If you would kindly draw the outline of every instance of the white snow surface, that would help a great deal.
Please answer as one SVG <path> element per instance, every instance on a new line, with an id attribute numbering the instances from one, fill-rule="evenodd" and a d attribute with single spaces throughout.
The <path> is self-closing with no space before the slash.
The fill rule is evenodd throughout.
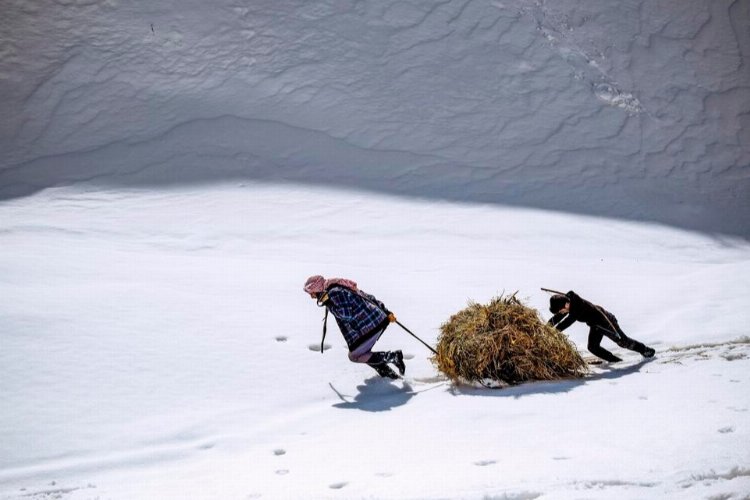
<path id="1" fill-rule="evenodd" d="M 245 0 L 124 2 L 120 0 L 2 0 L 0 36 L 0 197 L 24 195 L 46 187 L 85 181 L 108 185 L 179 184 L 209 180 L 287 180 L 434 198 L 542 208 L 658 222 L 715 233 L 750 237 L 750 3 L 745 0 L 319 0 Z"/>
<path id="2" fill-rule="evenodd" d="M 744 498 L 750 490 L 750 347 L 747 300 L 750 295 L 750 246 L 743 240 L 721 240 L 662 226 L 512 208 L 418 201 L 297 186 L 248 184 L 156 190 L 57 188 L 3 203 L 0 239 L 0 308 L 3 328 L 0 355 L 0 497 L 12 499 L 257 498 Z M 542 312 L 548 298 L 538 287 L 572 289 L 614 311 L 627 334 L 658 349 L 650 363 L 605 341 L 625 362 L 596 368 L 586 379 L 538 383 L 497 390 L 450 384 L 430 363 L 429 350 L 394 324 L 377 345 L 383 349 L 402 348 L 408 357 L 406 379 L 394 382 L 377 378 L 368 366 L 348 362 L 346 346 L 332 322 L 323 355 L 318 351 L 323 313 L 301 289 L 308 274 L 351 277 L 395 312 L 403 324 L 433 346 L 442 323 L 472 300 L 483 302 L 500 293 L 517 291 Z M 584 349 L 587 329 L 581 324 L 568 330 L 571 340 Z"/>
<path id="3" fill-rule="evenodd" d="M 0 11 L 0 407 L 0 498 L 5 499 L 538 499 L 750 499 L 750 177 L 750 32 L 747 0 L 472 0 L 245 0 L 124 2 L 120 0 L 3 0 Z M 393 324 L 376 347 L 405 350 L 407 377 L 398 381 L 380 380 L 369 367 L 348 362 L 345 344 L 331 319 L 324 353 L 319 352 L 323 312 L 301 289 L 309 274 L 352 278 L 392 309 L 404 325 L 434 346 L 442 323 L 470 302 L 516 291 L 546 319 L 547 296 L 539 287 L 573 290 L 615 312 L 626 333 L 658 350 L 651 362 L 604 341 L 624 362 L 594 367 L 585 379 L 534 383 L 498 390 L 451 383 L 436 370 L 424 345 Z M 566 332 L 583 352 L 588 330 L 579 323 Z"/>

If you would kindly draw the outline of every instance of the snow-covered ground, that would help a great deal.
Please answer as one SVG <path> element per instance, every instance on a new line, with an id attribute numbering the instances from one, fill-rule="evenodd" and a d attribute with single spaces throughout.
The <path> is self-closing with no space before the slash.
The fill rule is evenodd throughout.
<path id="1" fill-rule="evenodd" d="M 85 186 L 55 189 L 1 204 L 0 313 L 2 317 L 0 443 L 0 495 L 4 498 L 504 498 L 745 498 L 750 490 L 750 347 L 747 302 L 750 291 L 750 244 L 741 240 L 719 240 L 667 227 L 529 210 L 418 201 L 297 186 L 245 184 L 162 190 L 105 190 Z M 531 384 L 500 391 L 451 385 L 431 366 L 427 348 L 393 325 L 378 345 L 403 349 L 409 356 L 406 380 L 393 382 L 376 379 L 370 368 L 348 362 L 345 345 L 333 324 L 324 354 L 314 351 L 320 340 L 322 312 L 300 289 L 306 277 L 315 273 L 353 278 L 387 304 L 414 333 L 434 345 L 440 324 L 471 300 L 484 301 L 504 291 L 516 291 L 543 312 L 548 298 L 538 287 L 573 289 L 615 311 L 628 334 L 657 348 L 657 358 L 644 364 L 637 355 L 607 344 L 626 359 L 620 366 L 598 367 L 584 380 Z M 581 325 L 569 329 L 571 339 L 583 349 L 587 330 Z"/>
<path id="2" fill-rule="evenodd" d="M 245 0 L 124 2 L 120 0 L 3 0 L 0 9 L 0 388 L 0 499 L 108 499 L 383 498 L 406 499 L 750 498 L 750 174 L 750 3 L 745 0 Z M 318 351 L 323 313 L 300 288 L 310 274 L 349 277 L 387 304 L 412 331 L 434 345 L 441 323 L 468 303 L 515 291 L 546 316 L 546 296 L 539 287 L 573 290 L 615 312 L 626 333 L 658 349 L 651 362 L 616 348 L 624 363 L 594 368 L 585 380 L 529 384 L 500 391 L 450 384 L 433 368 L 426 347 L 393 325 L 378 345 L 407 352 L 407 378 L 397 382 L 375 379 L 369 367 L 351 363 L 333 322 L 323 355 Z M 581 349 L 586 343 L 586 328 L 578 324 L 567 331 Z"/>

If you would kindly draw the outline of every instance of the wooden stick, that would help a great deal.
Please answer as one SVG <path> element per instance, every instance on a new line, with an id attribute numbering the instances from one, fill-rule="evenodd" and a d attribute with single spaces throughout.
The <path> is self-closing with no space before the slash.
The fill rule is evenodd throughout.
<path id="1" fill-rule="evenodd" d="M 564 294 L 566 293 L 558 291 L 550 289 L 544 288 L 542 286 L 541 290 L 550 293 L 562 295 L 566 295 Z"/>

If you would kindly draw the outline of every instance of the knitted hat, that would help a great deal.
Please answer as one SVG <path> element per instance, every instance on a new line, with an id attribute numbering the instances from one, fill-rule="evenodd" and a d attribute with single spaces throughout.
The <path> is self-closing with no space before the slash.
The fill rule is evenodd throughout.
<path id="1" fill-rule="evenodd" d="M 345 287 L 355 291 L 358 291 L 357 283 L 351 280 L 344 278 L 337 278 L 325 279 L 323 276 L 315 275 L 308 278 L 303 288 L 305 292 L 309 294 L 312 293 L 318 294 L 327 290 L 332 286 L 336 285 Z"/>
<path id="2" fill-rule="evenodd" d="M 550 297 L 550 309 L 549 307 L 551 313 L 556 314 L 569 302 L 569 299 L 566 295 L 556 294 Z"/>
<path id="3" fill-rule="evenodd" d="M 322 293 L 325 289 L 325 280 L 323 276 L 315 275 L 308 278 L 303 288 L 305 292 L 309 294 L 314 293 Z"/>

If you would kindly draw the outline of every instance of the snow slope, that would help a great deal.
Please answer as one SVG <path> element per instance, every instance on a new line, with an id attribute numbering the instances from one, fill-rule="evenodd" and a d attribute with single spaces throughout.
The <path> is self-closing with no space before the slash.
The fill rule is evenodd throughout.
<path id="1" fill-rule="evenodd" d="M 0 309 L 3 327 L 0 354 L 0 498 L 470 498 L 742 498 L 750 490 L 749 355 L 747 298 L 750 294 L 750 247 L 742 240 L 718 240 L 661 226 L 490 206 L 466 206 L 288 186 L 250 184 L 158 190 L 57 188 L 0 205 Z M 430 365 L 426 348 L 393 326 L 378 345 L 404 349 L 409 358 L 406 381 L 390 382 L 373 378 L 370 368 L 348 362 L 344 341 L 332 325 L 325 354 L 318 353 L 322 312 L 300 289 L 306 277 L 314 273 L 352 277 L 387 304 L 416 335 L 434 345 L 440 324 L 471 300 L 486 301 L 497 293 L 516 290 L 542 311 L 547 302 L 539 286 L 574 290 L 613 309 L 627 333 L 657 348 L 657 359 L 647 363 L 609 343 L 626 361 L 620 366 L 598 368 L 585 380 L 534 384 L 498 391 L 451 385 Z M 585 326 L 571 327 L 571 340 L 585 346 Z"/>
<path id="2" fill-rule="evenodd" d="M 0 192 L 3 197 L 28 194 L 41 188 L 84 180 L 119 186 L 231 179 L 282 180 L 349 187 L 433 198 L 494 203 L 661 222 L 716 233 L 750 236 L 750 134 L 749 3 L 742 0 L 595 1 L 391 0 L 258 1 L 220 0 L 213 2 L 162 0 L 146 4 L 105 0 L 4 0 L 0 28 Z"/>

